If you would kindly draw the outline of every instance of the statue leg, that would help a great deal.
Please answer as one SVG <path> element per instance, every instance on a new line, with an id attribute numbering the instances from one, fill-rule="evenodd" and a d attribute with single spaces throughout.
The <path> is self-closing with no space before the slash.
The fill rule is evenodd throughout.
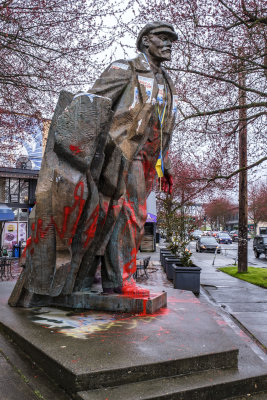
<path id="1" fill-rule="evenodd" d="M 103 289 L 118 288 L 123 287 L 123 281 L 126 281 L 136 270 L 136 255 L 138 251 L 143 233 L 147 214 L 146 209 L 146 185 L 143 166 L 141 160 L 134 160 L 129 170 L 128 175 L 125 199 L 106 248 L 105 254 L 102 258 L 101 269 Z"/>

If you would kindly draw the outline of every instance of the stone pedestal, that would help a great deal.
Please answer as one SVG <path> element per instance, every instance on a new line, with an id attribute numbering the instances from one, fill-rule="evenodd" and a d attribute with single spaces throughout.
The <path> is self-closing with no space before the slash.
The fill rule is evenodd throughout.
<path id="1" fill-rule="evenodd" d="M 70 295 L 60 296 L 54 299 L 51 305 L 59 307 L 67 307 L 75 309 L 84 309 L 95 310 L 136 313 L 152 314 L 162 307 L 166 307 L 167 303 L 167 296 L 166 292 L 156 293 L 150 293 L 150 297 L 146 296 L 142 297 L 116 294 L 104 294 L 100 292 L 89 292 L 75 292 Z"/>
<path id="2" fill-rule="evenodd" d="M 167 295 L 165 291 L 158 293 L 149 293 L 149 295 L 121 294 L 106 294 L 100 291 L 97 290 L 93 291 L 78 291 L 68 295 L 62 295 L 55 297 L 32 294 L 26 295 L 24 301 L 20 306 L 27 307 L 57 307 L 88 310 L 103 311 L 120 312 L 136 314 L 152 314 L 161 308 L 167 306 Z"/>

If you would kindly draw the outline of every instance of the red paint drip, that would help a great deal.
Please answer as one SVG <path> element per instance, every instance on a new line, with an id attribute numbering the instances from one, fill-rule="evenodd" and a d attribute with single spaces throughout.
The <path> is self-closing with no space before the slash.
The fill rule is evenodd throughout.
<path id="1" fill-rule="evenodd" d="M 21 257 L 23 257 L 21 258 L 26 257 L 26 251 L 27 247 L 29 247 L 31 245 L 32 241 L 31 235 L 26 241 L 26 245 L 23 251 Z"/>
<path id="2" fill-rule="evenodd" d="M 147 303 L 148 299 L 143 299 L 143 312 L 139 315 L 145 316 L 143 315 L 147 315 L 146 308 Z"/>

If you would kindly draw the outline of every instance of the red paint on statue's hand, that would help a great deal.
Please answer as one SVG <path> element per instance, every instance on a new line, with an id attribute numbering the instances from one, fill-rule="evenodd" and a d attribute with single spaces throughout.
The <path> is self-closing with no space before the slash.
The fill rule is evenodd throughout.
<path id="1" fill-rule="evenodd" d="M 173 183 L 173 179 L 172 175 L 168 175 L 161 178 L 161 184 L 162 190 L 166 193 L 172 194 Z"/>

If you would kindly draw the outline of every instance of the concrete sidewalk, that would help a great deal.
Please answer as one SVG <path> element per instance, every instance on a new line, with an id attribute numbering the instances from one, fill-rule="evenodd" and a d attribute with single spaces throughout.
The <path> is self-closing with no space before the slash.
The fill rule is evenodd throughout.
<path id="1" fill-rule="evenodd" d="M 193 252 L 192 259 L 195 264 L 202 268 L 200 277 L 201 287 L 201 291 L 199 299 L 205 301 L 209 301 L 214 305 L 219 307 L 235 321 L 242 330 L 248 334 L 263 351 L 267 354 L 267 289 L 262 288 L 239 279 L 233 277 L 218 270 L 219 267 L 229 266 L 229 260 L 225 257 L 221 256 L 216 258 L 215 266 L 213 264 L 213 259 L 209 261 L 200 258 L 204 253 L 201 254 Z M 155 266 L 159 264 L 159 251 L 160 247 L 164 247 L 164 241 L 157 245 L 157 251 L 153 253 L 139 253 L 140 257 L 144 257 L 151 256 L 151 261 Z M 253 266 L 263 267 L 261 265 L 256 265 L 256 260 Z"/>
<path id="2" fill-rule="evenodd" d="M 194 260 L 197 265 L 202 268 L 201 275 L 202 297 L 206 293 L 211 301 L 215 304 L 219 306 L 235 320 L 244 331 L 248 333 L 263 350 L 267 352 L 267 289 L 262 288 L 231 276 L 218 270 L 218 261 L 214 267 L 211 262 L 209 265 L 206 261 L 200 261 L 199 258 Z M 227 266 L 227 263 L 223 265 L 222 259 L 220 261 L 220 267 Z"/>

